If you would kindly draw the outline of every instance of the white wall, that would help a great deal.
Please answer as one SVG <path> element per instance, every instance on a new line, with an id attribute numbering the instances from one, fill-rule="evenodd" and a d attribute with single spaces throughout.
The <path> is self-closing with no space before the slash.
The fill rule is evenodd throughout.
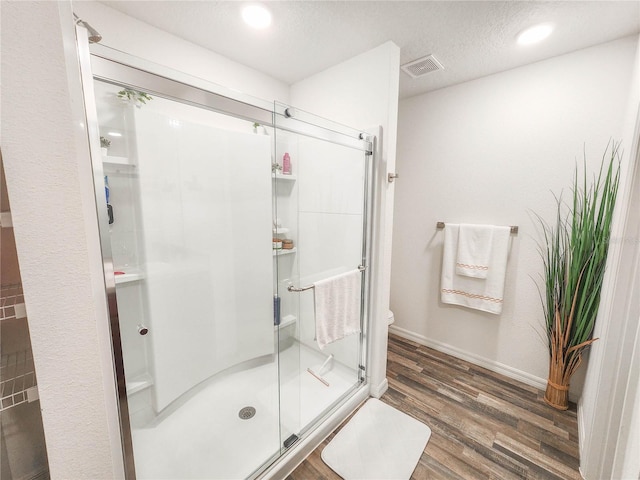
<path id="1" fill-rule="evenodd" d="M 42 411 L 51 478 L 121 478 L 123 473 L 111 353 L 98 238 L 88 149 L 70 3 L 52 2 L 2 2 L 2 149 L 28 317 Z"/>
<path id="2" fill-rule="evenodd" d="M 391 227 L 393 220 L 393 206 L 394 186 L 386 182 L 386 173 L 395 171 L 395 159 L 399 72 L 399 48 L 391 41 L 291 86 L 291 104 L 304 110 L 362 130 L 380 125 L 382 129 L 381 149 L 376 166 L 378 173 L 375 185 L 376 195 L 374 232 L 371 266 L 372 290 L 372 308 L 370 314 L 368 378 L 374 395 L 380 396 L 386 388 L 387 313 L 388 309 L 391 241 Z"/>
<path id="3" fill-rule="evenodd" d="M 587 152 L 589 173 L 597 169 L 609 138 L 623 139 L 626 154 L 623 168 L 627 170 L 630 139 L 625 125 L 637 37 L 632 37 L 583 50 L 402 101 L 400 105 L 398 144 L 398 169 L 402 174 L 396 199 L 392 277 L 391 307 L 396 317 L 395 332 L 544 388 L 548 366 L 548 354 L 544 337 L 542 309 L 534 281 L 543 270 L 537 250 L 538 228 L 533 212 L 553 220 L 555 202 L 551 193 L 569 189 L 575 164 L 582 161 L 583 145 Z M 499 316 L 440 303 L 439 294 L 443 233 L 435 228 L 436 222 L 519 225 L 519 234 L 513 237 L 507 272 L 503 312 Z M 572 389 L 574 398 L 581 388 L 578 374 Z"/>

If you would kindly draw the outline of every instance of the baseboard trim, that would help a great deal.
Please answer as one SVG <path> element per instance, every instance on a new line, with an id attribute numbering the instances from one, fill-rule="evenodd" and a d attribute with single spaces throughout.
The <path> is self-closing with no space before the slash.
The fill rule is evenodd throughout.
<path id="1" fill-rule="evenodd" d="M 541 378 L 501 363 L 457 348 L 450 345 L 429 339 L 428 338 L 397 326 L 391 324 L 389 331 L 399 336 L 442 352 L 472 363 L 526 384 L 542 390 L 546 389 L 546 379 Z"/>
<path id="2" fill-rule="evenodd" d="M 586 439 L 585 434 L 585 427 L 584 408 L 582 407 L 582 403 L 581 401 L 577 403 L 577 417 L 578 435 L 578 439 L 579 459 L 584 459 L 583 452 L 584 448 Z M 582 469 L 582 465 L 579 466 L 579 471 L 583 479 L 585 478 Z"/>
<path id="3" fill-rule="evenodd" d="M 381 382 L 376 386 L 375 387 L 372 383 L 370 389 L 370 394 L 371 396 L 379 399 L 387 390 L 388 388 L 388 381 L 386 377 L 385 377 L 382 382 Z"/>

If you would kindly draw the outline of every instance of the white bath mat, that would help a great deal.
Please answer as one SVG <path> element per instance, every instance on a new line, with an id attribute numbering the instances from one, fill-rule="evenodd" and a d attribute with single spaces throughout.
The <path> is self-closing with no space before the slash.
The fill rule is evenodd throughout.
<path id="1" fill-rule="evenodd" d="M 431 429 L 417 420 L 372 397 L 365 404 L 336 435 L 321 453 L 321 458 L 329 467 L 346 480 L 377 480 L 386 479 L 401 480 L 410 478 L 431 435 Z"/>

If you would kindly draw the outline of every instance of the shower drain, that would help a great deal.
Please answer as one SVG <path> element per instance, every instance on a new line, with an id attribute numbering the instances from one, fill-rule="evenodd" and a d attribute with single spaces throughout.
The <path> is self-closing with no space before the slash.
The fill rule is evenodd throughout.
<path id="1" fill-rule="evenodd" d="M 255 415 L 256 411 L 257 410 L 253 407 L 247 406 L 249 407 L 245 407 L 240 410 L 238 415 L 240 419 L 247 420 L 245 419 L 250 419 Z"/>

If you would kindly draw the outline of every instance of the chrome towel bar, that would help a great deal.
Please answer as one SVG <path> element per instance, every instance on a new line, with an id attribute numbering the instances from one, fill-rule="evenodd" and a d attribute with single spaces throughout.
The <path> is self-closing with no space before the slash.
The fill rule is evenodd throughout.
<path id="1" fill-rule="evenodd" d="M 517 226 L 510 226 L 510 233 L 513 234 L 517 235 L 518 233 L 519 227 Z M 440 221 L 436 223 L 436 228 L 439 229 L 444 229 L 445 227 L 445 223 Z"/>
<path id="2" fill-rule="evenodd" d="M 296 287 L 293 285 L 289 285 L 286 289 L 290 292 L 301 292 L 315 288 L 314 287 L 313 283 L 312 285 L 308 285 L 303 287 Z M 359 271 L 363 271 L 368 267 L 359 264 L 358 269 Z"/>

